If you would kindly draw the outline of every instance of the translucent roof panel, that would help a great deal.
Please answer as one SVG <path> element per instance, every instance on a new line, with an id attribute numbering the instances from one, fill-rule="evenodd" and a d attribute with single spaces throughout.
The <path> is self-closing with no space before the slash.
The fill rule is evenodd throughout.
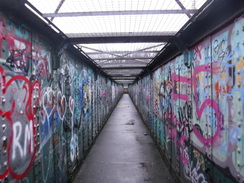
<path id="1" fill-rule="evenodd" d="M 69 0 L 65 1 L 64 5 L 60 10 L 60 12 L 71 12 L 92 11 L 114 11 L 135 10 L 145 10 L 166 9 L 180 9 L 176 2 L 175 1 L 163 0 L 134 0 L 100 0 L 96 1 L 92 0 L 86 0 L 82 1 L 78 0 Z"/>
<path id="2" fill-rule="evenodd" d="M 86 17 L 88 16 L 80 17 L 58 17 L 53 20 L 54 24 L 58 26 L 61 31 L 68 35 L 76 34 L 76 36 L 99 37 L 108 36 L 113 33 L 113 36 L 120 36 L 124 35 L 129 36 L 134 35 L 132 36 L 147 35 L 162 35 L 175 33 L 190 19 L 184 14 L 171 14 L 169 15 L 130 15 L 122 16 L 124 15 L 104 16 L 92 16 Z"/>
<path id="3" fill-rule="evenodd" d="M 77 46 L 106 73 L 111 76 L 115 76 L 128 77 L 117 81 L 121 82 L 126 81 L 130 77 L 138 75 L 147 67 L 163 48 L 171 38 L 175 36 L 180 29 L 186 24 L 191 17 L 207 0 L 95 0 L 27 0 L 41 12 L 43 17 L 47 18 L 65 34 L 75 46 Z M 115 41 L 111 41 L 115 38 L 122 38 Z M 127 41 L 121 40 L 128 37 Z M 99 43 L 96 41 L 101 38 Z M 79 40 L 77 42 L 71 40 Z M 145 37 L 148 39 L 141 39 Z M 160 38 L 161 42 L 157 39 Z M 84 40 L 89 40 L 88 42 Z"/>
<path id="4" fill-rule="evenodd" d="M 106 60 L 107 58 L 112 59 L 117 59 L 115 58 L 120 59 L 124 58 L 126 59 L 133 58 L 131 59 L 136 58 L 141 58 L 145 59 L 147 58 L 151 59 L 155 57 L 156 55 L 156 54 L 154 51 L 153 53 L 149 52 L 145 52 L 145 53 L 141 51 L 142 52 L 128 52 L 125 54 L 119 54 L 119 52 L 112 52 L 109 54 L 104 54 L 100 53 L 100 55 L 96 54 L 88 54 L 90 58 L 92 58 L 94 60 Z"/>
<path id="5" fill-rule="evenodd" d="M 181 0 L 181 2 L 184 6 L 186 9 L 198 9 L 207 1 L 205 0 Z"/>
<path id="6" fill-rule="evenodd" d="M 125 83 L 130 84 L 128 83 L 133 83 L 135 81 L 133 80 L 114 80 L 118 83 L 125 84 Z"/>
<path id="7" fill-rule="evenodd" d="M 93 51 L 97 52 L 98 51 L 103 52 L 107 52 L 124 51 L 128 52 L 137 51 L 160 51 L 163 47 L 166 44 L 164 43 L 106 43 L 102 44 L 79 44 L 79 47 L 84 51 L 89 53 L 89 51 Z"/>
<path id="8" fill-rule="evenodd" d="M 175 0 L 142 0 L 138 1 L 128 0 L 100 0 L 96 1 L 92 0 L 64 0 L 66 1 L 60 0 L 28 0 L 29 2 L 37 8 L 43 13 L 53 13 L 60 3 L 62 2 L 62 5 L 59 10 L 60 13 L 67 12 L 82 12 L 105 11 L 114 11 L 137 10 L 153 10 L 164 9 L 169 10 L 173 9 L 177 10 L 181 9 Z M 188 9 L 199 8 L 206 1 L 204 0 L 181 0 L 182 4 Z"/>
<path id="9" fill-rule="evenodd" d="M 79 47 L 92 59 L 99 65 L 103 68 L 104 67 L 119 67 L 117 66 L 124 67 L 146 67 L 147 65 L 156 55 L 163 47 L 166 43 L 114 43 L 112 44 L 108 43 L 106 44 L 80 44 Z"/>
<path id="10" fill-rule="evenodd" d="M 148 36 L 167 35 L 171 36 L 176 34 L 176 31 L 168 31 L 160 32 L 155 31 L 151 32 L 109 32 L 91 33 L 69 33 L 65 34 L 70 38 L 81 37 L 90 37 L 95 36 L 93 37 L 98 37 L 99 34 L 99 37 L 105 37 L 109 36 L 113 37 L 120 36 L 138 36 L 136 35 L 143 36 Z"/>
<path id="11" fill-rule="evenodd" d="M 116 37 L 123 33 L 129 33 L 134 35 L 138 35 L 138 33 L 143 33 L 147 32 L 148 34 L 158 32 L 158 35 L 162 35 L 162 31 L 168 33 L 176 32 L 186 23 L 189 18 L 186 14 L 183 13 L 175 14 L 171 12 L 165 13 L 156 13 L 160 10 L 181 10 L 182 8 L 178 5 L 176 1 L 162 0 L 142 0 L 138 1 L 128 0 L 127 1 L 121 0 L 105 0 L 101 1 L 85 0 L 82 1 L 78 0 L 41 0 L 30 0 L 30 2 L 40 10 L 44 15 L 47 13 L 53 13 L 55 17 L 53 21 L 56 26 L 63 32 L 68 35 L 76 34 L 76 35 L 88 33 L 87 36 L 104 36 L 100 33 L 116 33 Z M 66 15 L 61 17 L 58 15 L 66 12 Z M 74 13 L 81 13 L 76 16 L 74 16 Z M 191 4 L 195 6 L 197 1 Z M 184 4 L 189 6 L 189 2 Z M 83 13 L 91 13 L 89 14 L 81 14 Z M 104 14 L 99 14 L 98 12 L 102 13 Z M 122 15 L 118 14 L 125 13 Z"/>

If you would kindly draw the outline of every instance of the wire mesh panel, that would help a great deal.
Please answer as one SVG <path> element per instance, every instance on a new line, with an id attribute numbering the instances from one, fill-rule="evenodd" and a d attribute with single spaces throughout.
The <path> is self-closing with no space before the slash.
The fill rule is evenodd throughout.
<path id="1" fill-rule="evenodd" d="M 37 8 L 42 14 L 45 17 L 52 21 L 63 33 L 67 35 L 71 43 L 76 44 L 81 51 L 101 68 L 114 67 L 127 68 L 125 67 L 143 68 L 147 67 L 168 42 L 171 42 L 176 34 L 207 0 L 177 0 L 173 1 L 161 0 L 146 0 L 138 1 L 128 0 L 130 1 L 118 0 L 93 1 L 87 0 L 82 1 L 72 0 L 64 0 L 46 1 L 29 0 L 29 2 Z M 129 83 L 125 79 L 119 83 Z M 111 73 L 109 76 L 113 76 Z"/>

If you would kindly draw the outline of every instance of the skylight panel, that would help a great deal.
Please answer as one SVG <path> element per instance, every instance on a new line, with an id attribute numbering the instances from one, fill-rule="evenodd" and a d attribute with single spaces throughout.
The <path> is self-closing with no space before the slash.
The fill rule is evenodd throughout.
<path id="1" fill-rule="evenodd" d="M 184 5 L 186 9 L 198 9 L 207 1 L 205 0 L 190 0 L 192 1 L 186 0 L 181 0 L 182 4 Z"/>
<path id="2" fill-rule="evenodd" d="M 151 59 L 144 60 L 136 59 L 127 60 L 126 58 L 126 60 L 120 59 L 116 59 L 112 60 L 94 60 L 96 63 L 102 66 L 102 65 L 111 64 L 128 64 L 126 65 L 130 64 L 145 65 L 150 62 Z"/>
<path id="3" fill-rule="evenodd" d="M 161 50 L 164 45 L 163 43 L 108 43 L 106 44 L 81 44 L 79 45 L 80 47 L 83 51 L 90 50 L 105 51 L 133 51 L 142 50 L 146 50 L 150 49 L 151 51 L 151 47 L 156 48 L 158 49 L 156 50 Z M 83 45 L 86 49 L 83 50 Z"/>
<path id="4" fill-rule="evenodd" d="M 149 31 L 145 32 L 106 32 L 98 32 L 88 33 L 90 32 L 82 33 L 66 33 L 66 34 L 69 38 L 82 37 L 107 37 L 126 36 L 128 37 L 133 36 L 173 36 L 178 32 L 176 31 L 155 32 L 152 32 Z"/>
<path id="5" fill-rule="evenodd" d="M 77 33 L 83 34 L 90 33 L 87 35 L 100 36 L 100 35 L 104 36 L 104 32 L 108 34 L 112 33 L 116 36 L 127 33 L 127 37 L 131 34 L 136 35 L 145 34 L 148 32 L 149 35 L 154 32 L 154 36 L 158 31 L 159 35 L 163 32 L 176 32 L 187 22 L 189 18 L 184 14 L 180 15 L 176 15 L 170 14 L 172 15 L 144 15 L 116 16 L 112 17 L 108 16 L 96 17 L 58 17 L 54 19 L 54 24 L 60 28 L 64 33 L 69 34 L 79 34 Z M 177 24 L 174 23 L 177 22 Z"/>
<path id="6" fill-rule="evenodd" d="M 139 75 L 143 70 L 140 68 L 147 67 L 151 63 L 153 59 L 166 44 L 166 42 L 153 42 L 157 36 L 162 36 L 161 40 L 166 41 L 176 34 L 199 8 L 207 1 L 205 0 L 81 0 L 28 0 L 34 6 L 47 18 L 65 34 L 70 38 L 70 41 L 77 45 L 89 57 L 102 68 L 109 70 L 103 70 L 109 75 L 114 76 L 116 75 L 128 77 L 132 75 Z M 120 37 L 123 39 L 129 37 L 126 41 L 130 42 L 135 39 L 146 41 L 141 43 L 107 43 L 108 41 L 115 42 L 119 40 L 112 41 L 111 37 Z M 137 39 L 136 36 L 148 36 L 147 38 L 152 39 L 152 42 L 145 42 L 149 39 Z M 101 37 L 103 37 L 100 44 L 91 43 L 92 40 L 94 42 Z M 121 79 L 119 82 L 123 83 L 126 81 Z M 114 71 L 110 68 L 116 68 Z M 138 67 L 138 70 L 133 69 Z M 128 69 L 122 69 L 123 67 Z"/>
<path id="7" fill-rule="evenodd" d="M 119 49 L 118 50 L 109 50 L 109 46 L 108 48 L 101 48 L 101 44 L 80 44 L 79 47 L 85 52 L 91 52 L 91 51 L 100 53 L 105 52 L 119 52 L 117 51 L 126 52 L 130 52 L 130 53 L 134 51 L 138 52 L 139 51 L 160 51 L 163 47 L 166 44 L 164 43 L 158 43 L 148 46 L 150 45 L 140 48 L 136 49 L 136 48 L 132 50 L 133 49 L 128 49 L 128 47 L 125 48 L 127 49 L 120 49 L 121 48 L 119 44 L 123 44 L 121 43 L 116 43 L 119 45 L 117 45 Z M 123 43 L 126 44 L 143 44 L 141 43 Z M 110 44 L 107 45 L 110 46 Z"/>
<path id="8" fill-rule="evenodd" d="M 84 12 L 105 11 L 115 11 L 136 10 L 147 10 L 168 9 L 180 9 L 175 1 L 163 0 L 149 0 L 151 1 L 145 0 L 139 0 L 141 1 L 135 0 L 128 1 L 120 0 L 100 0 L 96 1 L 92 0 L 82 0 L 84 1 L 76 0 L 66 0 L 61 8 L 59 12 Z"/>
<path id="9" fill-rule="evenodd" d="M 133 80 L 114 80 L 118 83 L 129 83 L 127 84 L 132 83 L 135 81 Z"/>
<path id="10" fill-rule="evenodd" d="M 139 52 L 141 53 L 135 52 L 137 53 L 129 52 L 125 53 L 127 54 L 123 53 L 125 54 L 118 54 L 111 52 L 111 54 L 101 54 L 103 53 L 97 54 L 88 54 L 90 58 L 95 59 L 93 60 L 99 59 L 114 58 L 114 59 L 119 58 L 152 58 L 157 55 L 155 54 L 157 53 L 143 53 L 143 51 Z"/>

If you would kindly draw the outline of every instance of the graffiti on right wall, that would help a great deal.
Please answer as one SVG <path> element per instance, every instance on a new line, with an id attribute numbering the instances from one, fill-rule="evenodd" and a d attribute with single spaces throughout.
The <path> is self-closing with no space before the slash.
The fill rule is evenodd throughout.
<path id="1" fill-rule="evenodd" d="M 203 41 L 188 51 L 167 63 L 153 73 L 153 78 L 146 77 L 129 87 L 130 94 L 143 118 L 150 129 L 179 182 L 207 183 L 206 182 L 218 183 L 222 182 L 229 183 L 235 182 L 244 183 L 244 18 L 241 17 L 231 24 L 215 34 L 205 38 Z M 140 86 L 150 89 L 146 92 L 140 93 Z M 144 107 L 145 103 L 148 107 Z"/>

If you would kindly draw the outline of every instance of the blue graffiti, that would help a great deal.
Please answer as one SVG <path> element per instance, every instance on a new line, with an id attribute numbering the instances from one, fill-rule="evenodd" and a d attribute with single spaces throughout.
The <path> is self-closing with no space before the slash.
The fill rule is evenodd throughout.
<path id="1" fill-rule="evenodd" d="M 228 128 L 227 130 L 224 126 L 224 128 L 229 137 L 228 141 L 220 147 L 220 150 L 229 156 L 230 156 L 230 152 L 229 154 L 227 147 L 228 148 L 229 143 L 232 142 L 237 143 L 238 139 L 238 137 L 240 134 L 238 128 L 234 128 L 231 133 L 231 135 L 228 130 Z"/>
<path id="2" fill-rule="evenodd" d="M 234 87 L 235 88 L 233 88 L 231 93 L 227 94 L 225 94 L 229 97 L 231 97 L 235 95 L 233 94 L 237 92 L 240 93 L 240 97 L 239 100 L 243 102 L 244 102 L 244 69 L 242 69 L 238 71 L 235 71 L 235 75 L 237 75 L 241 74 L 242 78 L 241 81 L 242 79 L 242 85 L 240 82 L 240 87 L 237 86 L 237 84 L 236 82 Z"/>
<path id="3" fill-rule="evenodd" d="M 210 126 L 212 127 L 213 133 L 214 135 L 216 133 L 217 127 L 216 128 L 217 124 L 216 123 L 217 119 L 215 114 L 214 116 L 214 111 L 215 113 L 214 109 L 210 108 L 212 107 L 208 107 L 204 110 L 206 110 L 206 118 L 210 119 L 208 121 Z"/>

